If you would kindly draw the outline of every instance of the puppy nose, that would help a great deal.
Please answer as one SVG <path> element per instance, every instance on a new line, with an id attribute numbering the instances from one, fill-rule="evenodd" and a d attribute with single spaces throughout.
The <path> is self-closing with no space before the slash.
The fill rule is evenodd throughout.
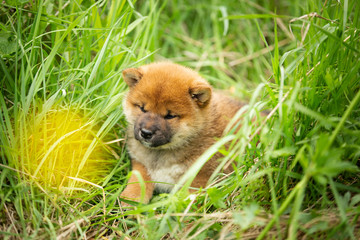
<path id="1" fill-rule="evenodd" d="M 145 128 L 141 128 L 140 131 L 140 133 L 141 137 L 147 140 L 151 139 L 153 135 L 153 132 L 152 131 Z"/>

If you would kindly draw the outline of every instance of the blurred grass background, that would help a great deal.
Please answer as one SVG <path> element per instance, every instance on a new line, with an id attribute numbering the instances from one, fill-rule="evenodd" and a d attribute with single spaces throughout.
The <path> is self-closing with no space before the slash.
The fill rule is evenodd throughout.
<path id="1" fill-rule="evenodd" d="M 0 236 L 5 239 L 113 239 L 260 239 L 264 238 L 285 239 L 359 239 L 360 188 L 359 181 L 360 132 L 359 91 L 360 76 L 359 46 L 360 5 L 357 0 L 295 1 L 225 1 L 215 0 L 188 1 L 184 0 L 164 1 L 45 1 L 5 0 L 0 4 L 0 88 L 1 120 Z M 235 172 L 225 179 L 220 173 L 214 176 L 212 185 L 189 196 L 186 185 L 177 192 L 157 195 L 149 205 L 141 206 L 130 212 L 122 212 L 119 196 L 125 185 L 129 168 L 129 161 L 124 142 L 126 125 L 121 107 L 121 100 L 127 88 L 120 76 L 123 69 L 165 59 L 191 67 L 198 71 L 215 87 L 229 91 L 233 96 L 249 103 L 248 108 L 256 110 L 268 110 L 271 114 L 261 123 L 255 124 L 250 121 L 255 111 L 250 111 L 234 118 L 234 123 L 241 121 L 243 125 L 237 134 L 230 130 L 208 153 L 219 151 L 225 155 L 222 164 L 233 164 Z M 102 169 L 93 169 L 95 178 L 85 180 L 76 175 L 69 179 L 65 173 L 60 176 L 70 182 L 67 188 L 45 186 L 27 167 L 32 160 L 32 131 L 42 126 L 52 112 L 70 109 L 84 118 L 79 122 L 92 138 L 80 160 L 80 169 L 93 159 L 92 154 L 97 147 L 105 148 L 106 159 L 96 159 L 101 164 L 108 161 L 113 167 L 104 173 Z M 50 158 L 56 146 L 68 146 L 65 134 L 47 142 L 40 153 L 40 165 L 56 166 L 57 158 Z M 43 131 L 38 138 L 45 141 L 49 136 Z M 230 141 L 228 150 L 221 146 Z M 198 162 L 207 161 L 205 154 Z"/>

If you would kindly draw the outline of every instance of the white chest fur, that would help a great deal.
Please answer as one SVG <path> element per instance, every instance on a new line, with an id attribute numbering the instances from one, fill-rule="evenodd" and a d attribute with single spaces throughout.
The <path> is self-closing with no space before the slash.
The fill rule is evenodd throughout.
<path id="1" fill-rule="evenodd" d="M 181 176 L 185 173 L 186 169 L 184 165 L 178 164 L 173 164 L 175 165 L 161 167 L 159 168 L 150 170 L 150 173 L 152 180 L 156 182 L 155 185 L 155 189 L 160 192 L 170 192 L 174 185 L 175 184 L 180 180 Z"/>
<path id="2" fill-rule="evenodd" d="M 143 164 L 146 168 L 151 178 L 155 183 L 155 190 L 161 192 L 170 192 L 176 182 L 177 183 L 188 168 L 186 164 L 181 161 L 181 156 L 175 151 L 167 152 L 169 151 L 161 151 L 151 150 L 146 148 L 139 143 L 135 139 L 131 139 L 133 140 L 128 142 L 128 147 L 131 157 L 135 160 Z"/>

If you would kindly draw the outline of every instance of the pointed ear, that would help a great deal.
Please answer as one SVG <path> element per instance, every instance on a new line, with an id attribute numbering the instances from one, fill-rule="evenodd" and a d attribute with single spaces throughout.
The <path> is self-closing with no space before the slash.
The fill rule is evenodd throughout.
<path id="1" fill-rule="evenodd" d="M 129 87 L 131 87 L 135 86 L 142 77 L 142 74 L 139 69 L 135 68 L 129 68 L 124 70 L 123 70 L 122 74 L 125 81 Z"/>
<path id="2" fill-rule="evenodd" d="M 199 107 L 205 107 L 209 103 L 211 98 L 212 92 L 211 86 L 206 83 L 201 83 L 189 89 L 189 92 L 192 99 L 197 103 Z"/>

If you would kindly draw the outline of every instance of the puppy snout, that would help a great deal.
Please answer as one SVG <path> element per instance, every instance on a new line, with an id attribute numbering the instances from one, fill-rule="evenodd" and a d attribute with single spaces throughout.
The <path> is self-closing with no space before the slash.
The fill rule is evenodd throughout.
<path id="1" fill-rule="evenodd" d="M 150 112 L 146 112 L 139 117 L 136 122 L 134 126 L 134 133 L 135 139 L 139 141 L 146 147 L 157 147 L 169 143 L 171 139 L 171 134 L 170 127 L 165 119 L 161 116 Z"/>
<path id="2" fill-rule="evenodd" d="M 141 128 L 140 131 L 140 135 L 143 139 L 148 140 L 149 140 L 153 137 L 154 133 L 154 132 L 150 130 L 145 128 Z"/>

